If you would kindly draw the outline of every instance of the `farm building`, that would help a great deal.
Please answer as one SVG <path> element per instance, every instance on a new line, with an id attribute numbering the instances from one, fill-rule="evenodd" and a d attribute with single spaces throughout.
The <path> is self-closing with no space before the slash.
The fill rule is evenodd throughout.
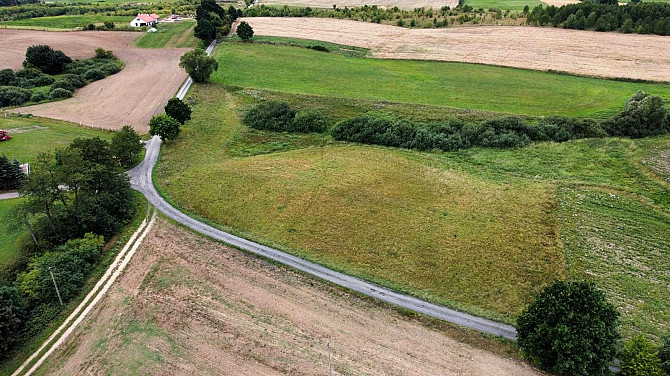
<path id="1" fill-rule="evenodd" d="M 135 27 L 151 26 L 157 23 L 159 16 L 155 14 L 138 14 L 137 17 L 130 22 L 130 26 Z"/>

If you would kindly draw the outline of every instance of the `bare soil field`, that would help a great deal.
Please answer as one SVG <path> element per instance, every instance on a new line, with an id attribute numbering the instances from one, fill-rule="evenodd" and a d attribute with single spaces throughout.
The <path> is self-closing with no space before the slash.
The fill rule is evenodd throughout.
<path id="1" fill-rule="evenodd" d="M 428 8 L 439 9 L 444 6 L 448 6 L 452 9 L 458 6 L 458 0 L 377 0 L 373 2 L 367 2 L 363 0 L 340 0 L 336 1 L 328 0 L 261 0 L 260 4 L 284 5 L 300 7 L 331 8 L 335 3 L 339 8 L 348 7 L 358 7 L 366 4 L 371 5 L 373 4 L 382 7 L 392 7 L 396 6 L 401 9 L 405 9 L 410 10 L 421 7 Z"/>
<path id="2" fill-rule="evenodd" d="M 328 375 L 328 340 L 331 348 L 333 375 L 542 375 L 528 365 L 457 341 L 447 336 L 442 329 L 429 327 L 416 320 L 398 314 L 395 310 L 358 297 L 305 276 L 207 240 L 161 219 L 147 237 L 122 276 L 72 336 L 42 366 L 38 374 L 102 374 L 183 375 L 206 374 L 247 375 Z"/>
<path id="3" fill-rule="evenodd" d="M 100 47 L 110 50 L 126 64 L 122 71 L 103 80 L 92 83 L 77 91 L 73 97 L 66 100 L 19 108 L 13 111 L 44 117 L 65 120 L 89 126 L 107 129 L 119 129 L 124 125 L 130 125 L 138 131 L 144 133 L 148 132 L 148 122 L 151 117 L 161 111 L 168 99 L 172 97 L 186 77 L 185 72 L 178 66 L 179 57 L 189 49 L 164 48 L 160 49 L 142 49 L 130 46 L 131 42 L 142 33 L 131 32 L 52 32 L 24 30 L 0 29 L 0 69 L 5 68 L 19 69 L 24 59 L 26 48 L 32 45 L 46 44 L 63 51 L 72 58 L 93 57 L 95 48 Z"/>
<path id="4" fill-rule="evenodd" d="M 393 26 L 347 20 L 312 18 L 245 18 L 257 35 L 311 39 L 371 49 L 372 56 L 378 58 L 432 60 L 478 63 L 541 70 L 553 70 L 583 75 L 613 78 L 627 78 L 670 82 L 670 51 L 667 47 L 670 38 L 652 35 L 609 33 L 551 28 L 478 26 L 441 29 L 410 29 Z"/>
<path id="5" fill-rule="evenodd" d="M 561 7 L 561 6 L 570 4 L 577 3 L 580 1 L 578 0 L 543 0 L 543 2 L 551 6 L 552 5 L 557 7 Z"/>

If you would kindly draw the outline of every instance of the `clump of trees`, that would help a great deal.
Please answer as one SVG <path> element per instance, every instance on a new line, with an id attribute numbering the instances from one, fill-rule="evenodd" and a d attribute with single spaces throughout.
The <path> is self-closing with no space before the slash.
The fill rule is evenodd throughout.
<path id="1" fill-rule="evenodd" d="M 91 82 L 104 78 L 109 75 L 119 72 L 123 65 L 121 61 L 115 57 L 111 51 L 107 51 L 101 48 L 96 49 L 96 54 L 94 58 L 73 61 L 62 52 L 45 45 L 30 46 L 26 53 L 24 68 L 15 72 L 10 69 L 0 70 L 0 107 L 13 106 L 19 106 L 29 102 L 37 103 L 44 100 L 68 98 L 72 96 L 75 89 L 80 88 Z"/>
<path id="2" fill-rule="evenodd" d="M 243 123 L 251 128 L 281 132 L 300 132 L 304 133 L 325 131 L 327 127 L 327 122 L 324 116 L 320 112 L 313 110 L 298 113 L 290 107 L 290 105 L 284 102 L 274 101 L 266 101 L 258 104 L 249 109 L 245 114 L 243 118 Z"/>
<path id="3" fill-rule="evenodd" d="M 0 359 L 9 355 L 14 348 L 27 338 L 41 331 L 54 319 L 61 309 L 51 278 L 50 270 L 56 279 L 62 299 L 66 303 L 78 294 L 100 259 L 105 239 L 109 239 L 120 231 L 121 227 L 132 219 L 136 211 L 136 197 L 131 189 L 127 176 L 120 171 L 109 143 L 99 138 L 74 139 L 70 145 L 48 154 L 41 154 L 31 168 L 31 175 L 24 180 L 19 192 L 25 197 L 24 203 L 19 206 L 14 216 L 14 225 L 26 228 L 30 234 L 30 242 L 23 243 L 22 254 L 32 256 L 18 259 L 12 267 L 4 269 L 0 279 Z M 128 150 L 121 150 L 118 154 L 126 154 Z"/>
<path id="4" fill-rule="evenodd" d="M 206 42 L 210 42 L 215 39 L 220 39 L 229 33 L 232 24 L 240 15 L 234 7 L 230 6 L 227 11 L 217 4 L 215 0 L 202 0 L 196 10 L 196 16 L 197 24 L 194 31 L 196 37 Z"/>
<path id="5" fill-rule="evenodd" d="M 619 312 L 592 283 L 584 282 L 571 282 L 557 281 L 539 294 L 536 299 L 519 317 L 517 321 L 518 344 L 523 353 L 533 362 L 543 369 L 553 373 L 580 376 L 590 376 L 609 375 L 608 366 L 615 357 L 619 335 L 617 331 Z"/>
<path id="6" fill-rule="evenodd" d="M 179 66 L 183 68 L 195 82 L 202 83 L 207 81 L 212 73 L 218 69 L 218 62 L 213 58 L 207 55 L 204 49 L 197 48 L 194 50 L 188 52 L 181 56 Z"/>
<path id="7" fill-rule="evenodd" d="M 8 157 L 3 154 L 0 158 L 0 191 L 5 190 L 12 190 L 20 188 L 22 183 L 25 178 L 20 162 L 16 159 L 10 161 Z"/>

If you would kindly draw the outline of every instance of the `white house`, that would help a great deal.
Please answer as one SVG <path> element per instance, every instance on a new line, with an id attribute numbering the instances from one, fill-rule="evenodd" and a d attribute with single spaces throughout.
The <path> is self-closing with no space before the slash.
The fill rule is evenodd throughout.
<path id="1" fill-rule="evenodd" d="M 157 23 L 159 17 L 155 14 L 138 14 L 136 18 L 130 22 L 130 26 L 135 27 L 152 26 Z"/>

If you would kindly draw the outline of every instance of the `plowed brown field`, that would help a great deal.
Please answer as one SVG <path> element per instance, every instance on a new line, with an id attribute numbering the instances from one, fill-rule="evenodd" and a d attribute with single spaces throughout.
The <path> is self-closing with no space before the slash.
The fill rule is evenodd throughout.
<path id="1" fill-rule="evenodd" d="M 444 6 L 450 6 L 452 9 L 458 6 L 458 0 L 376 0 L 372 2 L 361 0 L 339 0 L 335 1 L 331 0 L 261 0 L 260 4 L 267 4 L 284 5 L 300 7 L 308 6 L 318 8 L 331 8 L 335 3 L 339 8 L 348 7 L 359 7 L 366 4 L 371 5 L 373 4 L 382 7 L 392 7 L 397 6 L 398 8 L 410 10 L 421 7 L 428 8 L 439 9 Z"/>
<path id="2" fill-rule="evenodd" d="M 131 41 L 142 34 L 133 32 L 51 32 L 23 30 L 0 29 L 0 68 L 20 68 L 28 45 L 47 44 L 56 49 L 60 49 L 73 58 L 92 57 L 97 46 L 111 51 L 125 63 L 125 68 L 119 73 L 88 85 L 76 92 L 74 97 L 61 101 L 20 108 L 13 111 L 44 117 L 65 120 L 89 126 L 108 129 L 119 129 L 124 125 L 130 125 L 140 132 L 147 132 L 149 119 L 154 115 L 161 112 L 168 99 L 172 97 L 186 77 L 185 72 L 178 66 L 179 57 L 189 49 L 141 49 L 130 46 Z"/>
<path id="3" fill-rule="evenodd" d="M 488 64 L 540 70 L 554 70 L 576 74 L 615 78 L 628 78 L 670 82 L 670 37 L 651 35 L 608 33 L 550 28 L 528 27 L 503 27 L 489 26 L 436 29 L 410 29 L 393 26 L 347 20 L 311 18 L 245 18 L 253 28 L 256 35 L 275 36 L 311 39 L 372 49 L 372 56 L 379 58 L 435 60 Z"/>
<path id="4" fill-rule="evenodd" d="M 45 363 L 38 374 L 91 374 L 196 375 L 205 374 L 232 375 L 328 375 L 328 341 L 330 340 L 333 375 L 517 375 L 541 375 L 527 365 L 459 342 L 447 336 L 442 330 L 430 328 L 393 310 L 353 295 L 324 283 L 207 240 L 161 219 L 146 238 L 122 276 L 76 331 Z"/>

